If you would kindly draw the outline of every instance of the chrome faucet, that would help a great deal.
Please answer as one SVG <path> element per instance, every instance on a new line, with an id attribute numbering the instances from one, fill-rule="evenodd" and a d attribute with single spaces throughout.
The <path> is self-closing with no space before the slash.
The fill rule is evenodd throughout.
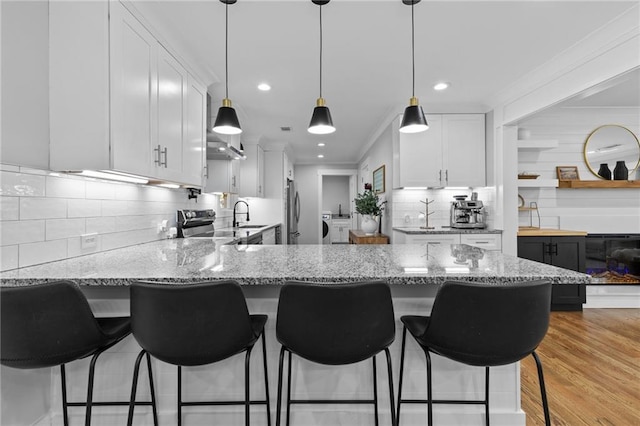
<path id="1" fill-rule="evenodd" d="M 239 203 L 243 203 L 246 205 L 247 209 L 246 213 L 238 213 L 241 214 L 246 214 L 246 221 L 248 222 L 250 221 L 249 216 L 249 206 L 247 202 L 242 200 L 238 200 L 234 205 L 233 212 L 233 223 L 232 225 L 235 229 L 239 224 L 239 223 L 236 219 L 236 214 L 237 214 L 236 210 L 237 206 Z"/>

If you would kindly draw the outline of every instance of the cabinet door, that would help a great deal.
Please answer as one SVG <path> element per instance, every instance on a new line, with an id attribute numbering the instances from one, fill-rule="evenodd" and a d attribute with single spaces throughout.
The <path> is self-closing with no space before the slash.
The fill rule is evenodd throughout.
<path id="1" fill-rule="evenodd" d="M 183 152 L 183 166 L 181 183 L 182 182 L 198 186 L 203 186 L 203 175 L 202 175 L 206 152 L 206 89 L 200 85 L 189 75 L 187 95 L 187 119 L 185 144 Z"/>
<path id="2" fill-rule="evenodd" d="M 482 248 L 486 250 L 501 251 L 501 234 L 460 234 L 460 243 Z"/>
<path id="3" fill-rule="evenodd" d="M 551 259 L 549 255 L 549 249 L 550 237 L 518 237 L 517 242 L 517 255 L 518 257 L 535 261 L 549 264 L 551 263 Z"/>
<path id="4" fill-rule="evenodd" d="M 240 165 L 239 160 L 231 160 L 233 161 L 228 161 L 229 165 L 229 174 L 230 172 L 229 181 L 229 190 L 228 192 L 237 194 L 239 192 L 240 184 Z"/>
<path id="5" fill-rule="evenodd" d="M 156 105 L 156 92 L 157 42 L 141 23 L 134 17 L 118 2 L 111 2 L 110 22 L 111 41 L 110 45 L 111 63 L 111 151 L 112 167 L 116 170 L 148 176 L 150 175 L 152 162 L 151 149 L 153 143 L 154 113 Z"/>
<path id="6" fill-rule="evenodd" d="M 245 147 L 245 153 L 247 158 L 240 163 L 240 168 L 242 177 L 240 189 L 240 195 L 246 197 L 264 197 L 264 151 L 260 145 L 248 144 Z"/>
<path id="7" fill-rule="evenodd" d="M 552 237 L 550 243 L 550 250 L 552 254 L 552 265 L 580 272 L 585 272 L 586 268 L 585 247 L 585 237 Z"/>
<path id="8" fill-rule="evenodd" d="M 430 128 L 424 132 L 410 134 L 404 133 L 399 133 L 398 147 L 399 153 L 399 187 L 412 187 L 441 186 L 441 178 L 444 180 L 442 162 L 442 119 L 440 115 L 427 115 L 426 117 Z M 398 118 L 401 120 L 402 116 Z"/>
<path id="9" fill-rule="evenodd" d="M 486 182 L 485 174 L 485 119 L 484 114 L 452 114 L 443 116 L 442 132 L 443 150 L 443 162 L 445 186 L 485 186 Z"/>
<path id="10" fill-rule="evenodd" d="M 433 245 L 448 244 L 460 244 L 460 234 L 441 234 L 425 235 L 415 234 L 413 235 L 407 235 L 405 240 L 407 244 L 429 244 Z"/>
<path id="11" fill-rule="evenodd" d="M 264 159 L 264 151 L 261 146 L 258 145 L 257 148 L 257 194 L 258 197 L 264 197 L 265 191 L 264 186 L 265 182 Z"/>
<path id="12" fill-rule="evenodd" d="M 219 160 L 207 160 L 207 179 L 205 188 L 206 192 L 215 192 L 217 193 L 230 192 L 231 175 L 230 166 L 231 161 Z"/>
<path id="13" fill-rule="evenodd" d="M 156 176 L 173 181 L 182 181 L 183 158 L 182 157 L 185 133 L 183 125 L 186 121 L 185 114 L 186 110 L 185 101 L 187 85 L 187 74 L 184 68 L 160 45 L 158 49 L 157 82 L 157 142 L 154 147 L 154 162 L 156 166 Z"/>

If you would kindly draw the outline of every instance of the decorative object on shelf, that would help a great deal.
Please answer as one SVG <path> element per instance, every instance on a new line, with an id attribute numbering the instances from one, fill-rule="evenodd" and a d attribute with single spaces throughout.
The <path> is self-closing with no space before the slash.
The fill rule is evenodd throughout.
<path id="1" fill-rule="evenodd" d="M 421 203 L 425 204 L 425 214 L 424 212 L 425 220 L 425 226 L 421 226 L 420 229 L 434 229 L 434 227 L 433 226 L 429 226 L 429 216 L 435 213 L 436 212 L 429 212 L 429 205 L 435 201 L 436 200 L 431 200 L 430 202 L 428 198 L 426 198 L 425 201 L 420 200 Z"/>
<path id="2" fill-rule="evenodd" d="M 399 131 L 403 133 L 416 133 L 426 131 L 429 127 L 422 108 L 419 104 L 418 98 L 415 95 L 415 41 L 414 18 L 414 5 L 420 2 L 420 0 L 402 0 L 405 5 L 410 5 L 411 9 L 412 59 L 412 96 L 410 99 L 409 105 L 405 109 Z"/>
<path id="3" fill-rule="evenodd" d="M 372 190 L 372 184 L 370 183 L 365 183 L 364 185 L 364 189 L 367 190 Z"/>
<path id="4" fill-rule="evenodd" d="M 525 201 L 523 197 L 519 194 L 518 195 L 518 207 L 520 208 L 525 206 Z"/>
<path id="5" fill-rule="evenodd" d="M 541 175 L 525 172 L 521 172 L 523 173 L 518 174 L 518 179 L 536 179 Z"/>
<path id="6" fill-rule="evenodd" d="M 577 166 L 557 166 L 556 168 L 557 172 L 557 176 L 559 180 L 580 180 Z"/>
<path id="7" fill-rule="evenodd" d="M 372 187 L 373 192 L 377 194 L 385 192 L 385 165 L 383 165 L 377 169 L 373 173 L 373 189 Z"/>
<path id="8" fill-rule="evenodd" d="M 628 180 L 640 166 L 640 142 L 637 136 L 632 131 L 625 127 L 619 125 L 607 124 L 598 127 L 589 134 L 584 144 L 584 159 L 587 166 L 594 175 L 600 175 L 596 171 L 596 167 L 603 163 L 611 163 L 615 161 L 624 161 L 630 172 L 624 180 Z"/>
<path id="9" fill-rule="evenodd" d="M 616 180 L 629 180 L 629 172 L 627 167 L 626 166 L 625 161 L 617 161 L 613 173 L 613 179 Z"/>
<path id="10" fill-rule="evenodd" d="M 601 163 L 598 171 L 598 175 L 603 179 L 607 180 L 611 180 L 612 176 L 611 170 L 609 168 L 607 163 Z"/>
<path id="11" fill-rule="evenodd" d="M 381 215 L 386 201 L 380 202 L 378 195 L 371 190 L 365 190 L 363 194 L 358 194 L 354 201 L 355 201 L 356 212 L 362 215 L 361 229 L 368 235 L 374 235 L 378 227 L 377 218 Z"/>
<path id="12" fill-rule="evenodd" d="M 308 132 L 314 134 L 329 134 L 335 132 L 336 129 L 333 125 L 332 119 L 329 108 L 326 105 L 325 100 L 322 96 L 322 55 L 323 51 L 322 36 L 322 6 L 328 4 L 330 0 L 312 0 L 313 3 L 319 6 L 320 41 L 319 92 L 319 97 L 317 100 L 308 129 Z"/>
<path id="13" fill-rule="evenodd" d="M 225 4 L 225 97 L 222 101 L 222 105 L 218 111 L 213 129 L 213 131 L 222 134 L 239 134 L 242 132 L 236 112 L 231 103 L 228 93 L 228 5 L 236 3 L 237 0 L 219 0 Z"/>

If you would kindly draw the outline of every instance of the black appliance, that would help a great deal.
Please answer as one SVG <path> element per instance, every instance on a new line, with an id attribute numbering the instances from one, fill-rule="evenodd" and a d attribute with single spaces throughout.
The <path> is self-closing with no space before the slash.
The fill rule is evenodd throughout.
<path id="1" fill-rule="evenodd" d="M 595 278 L 594 283 L 619 284 L 640 284 L 640 234 L 588 234 L 586 238 L 586 272 Z"/>

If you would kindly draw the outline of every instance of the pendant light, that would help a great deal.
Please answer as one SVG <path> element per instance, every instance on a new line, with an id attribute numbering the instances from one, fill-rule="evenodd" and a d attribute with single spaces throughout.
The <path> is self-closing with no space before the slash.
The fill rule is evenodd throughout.
<path id="1" fill-rule="evenodd" d="M 308 129 L 308 132 L 315 134 L 327 134 L 332 133 L 336 130 L 333 124 L 329 108 L 326 106 L 324 98 L 322 96 L 322 17 L 322 6 L 330 2 L 327 0 L 312 0 L 313 3 L 319 6 L 320 40 L 320 82 L 319 86 L 320 90 L 320 96 L 317 100 Z"/>
<path id="2" fill-rule="evenodd" d="M 228 6 L 231 4 L 235 4 L 237 0 L 219 0 L 225 4 L 225 97 L 222 101 L 222 106 L 219 108 L 213 129 L 217 133 L 229 135 L 239 134 L 242 132 L 236 112 L 232 106 L 231 101 L 228 97 Z"/>
<path id="3" fill-rule="evenodd" d="M 402 0 L 405 5 L 411 5 L 412 49 L 412 96 L 409 102 L 409 106 L 405 109 L 400 128 L 400 132 L 407 133 L 416 133 L 424 131 L 428 129 L 428 125 L 422 108 L 419 104 L 418 100 L 415 96 L 415 58 L 414 9 L 414 4 L 419 3 L 421 0 Z"/>

